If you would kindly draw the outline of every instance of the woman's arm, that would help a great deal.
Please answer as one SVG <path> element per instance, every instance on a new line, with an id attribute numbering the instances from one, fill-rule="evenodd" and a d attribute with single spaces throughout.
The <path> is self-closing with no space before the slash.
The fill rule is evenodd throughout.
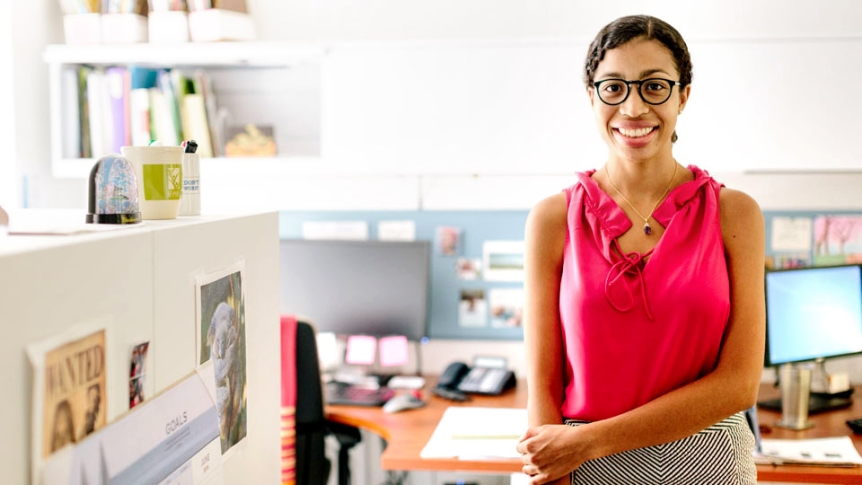
<path id="1" fill-rule="evenodd" d="M 532 209 L 528 217 L 525 232 L 525 306 L 524 335 L 528 393 L 527 407 L 530 427 L 547 424 L 562 424 L 561 407 L 563 395 L 563 356 L 559 315 L 559 294 L 566 226 L 566 195 L 561 193 L 543 200 Z"/>
<path id="2" fill-rule="evenodd" d="M 569 473 L 573 464 L 633 449 L 665 443 L 689 436 L 731 415 L 755 405 L 762 372 L 765 342 L 764 261 L 765 237 L 762 213 L 752 198 L 738 191 L 723 189 L 720 196 L 722 232 L 730 281 L 731 311 L 716 369 L 702 378 L 621 415 L 581 427 L 549 426 L 529 429 L 526 440 L 519 444 L 519 450 L 528 452 L 524 460 L 526 473 L 536 472 L 533 483 L 544 483 Z"/>

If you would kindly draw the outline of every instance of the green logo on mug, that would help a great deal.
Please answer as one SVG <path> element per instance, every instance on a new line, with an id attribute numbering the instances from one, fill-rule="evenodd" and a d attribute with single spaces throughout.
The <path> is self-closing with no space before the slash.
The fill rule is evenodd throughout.
<path id="1" fill-rule="evenodd" d="M 182 191 L 182 164 L 145 164 L 142 166 L 144 195 L 146 200 L 176 200 L 180 199 Z"/>

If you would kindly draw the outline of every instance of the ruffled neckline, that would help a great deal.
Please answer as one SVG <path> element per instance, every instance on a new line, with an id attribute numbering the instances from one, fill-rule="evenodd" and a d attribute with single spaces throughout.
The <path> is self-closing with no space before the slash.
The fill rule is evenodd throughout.
<path id="1" fill-rule="evenodd" d="M 592 177 L 597 170 L 593 169 L 577 173 L 578 181 L 583 188 L 587 197 L 587 206 L 602 223 L 602 229 L 610 239 L 614 239 L 622 235 L 632 227 L 632 223 L 621 207 L 609 194 L 604 191 Z M 652 218 L 666 228 L 675 213 L 696 195 L 703 185 L 708 184 L 711 178 L 707 171 L 692 164 L 685 167 L 694 174 L 694 179 L 683 183 L 673 188 L 652 214 Z"/>

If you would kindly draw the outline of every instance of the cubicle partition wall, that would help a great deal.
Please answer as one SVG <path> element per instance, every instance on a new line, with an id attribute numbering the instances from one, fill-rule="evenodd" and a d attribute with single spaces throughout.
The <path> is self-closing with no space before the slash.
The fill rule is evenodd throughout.
<path id="1" fill-rule="evenodd" d="M 72 235 L 0 237 L 0 326 L 4 336 L 0 341 L 0 369 L 6 392 L 0 403 L 0 434 L 6 444 L 0 458 L 0 484 L 29 484 L 31 432 L 32 386 L 34 375 L 25 352 L 28 346 L 62 334 L 79 325 L 98 321 L 107 323 L 107 423 L 113 422 L 129 411 L 130 354 L 133 346 L 149 341 L 144 394 L 148 399 L 196 371 L 196 276 L 226 269 L 240 261 L 244 264 L 242 287 L 245 299 L 247 398 L 247 435 L 224 461 L 225 484 L 280 483 L 280 447 L 279 430 L 280 382 L 278 285 L 278 221 L 276 213 L 231 216 L 199 216 L 166 221 L 154 221 L 109 232 Z M 167 423 L 153 423 L 153 430 L 166 430 Z M 84 214 L 75 212 L 72 219 L 83 221 Z"/>

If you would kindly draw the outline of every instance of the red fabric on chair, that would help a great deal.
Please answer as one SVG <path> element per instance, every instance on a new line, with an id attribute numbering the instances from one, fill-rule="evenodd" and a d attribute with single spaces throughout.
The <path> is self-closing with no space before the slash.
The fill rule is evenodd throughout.
<path id="1" fill-rule="evenodd" d="M 296 481 L 296 424 L 295 420 L 296 410 L 297 381 L 296 376 L 296 335 L 297 321 L 295 317 L 289 315 L 281 316 L 280 326 L 281 330 L 281 468 L 281 485 L 294 485 Z"/>

